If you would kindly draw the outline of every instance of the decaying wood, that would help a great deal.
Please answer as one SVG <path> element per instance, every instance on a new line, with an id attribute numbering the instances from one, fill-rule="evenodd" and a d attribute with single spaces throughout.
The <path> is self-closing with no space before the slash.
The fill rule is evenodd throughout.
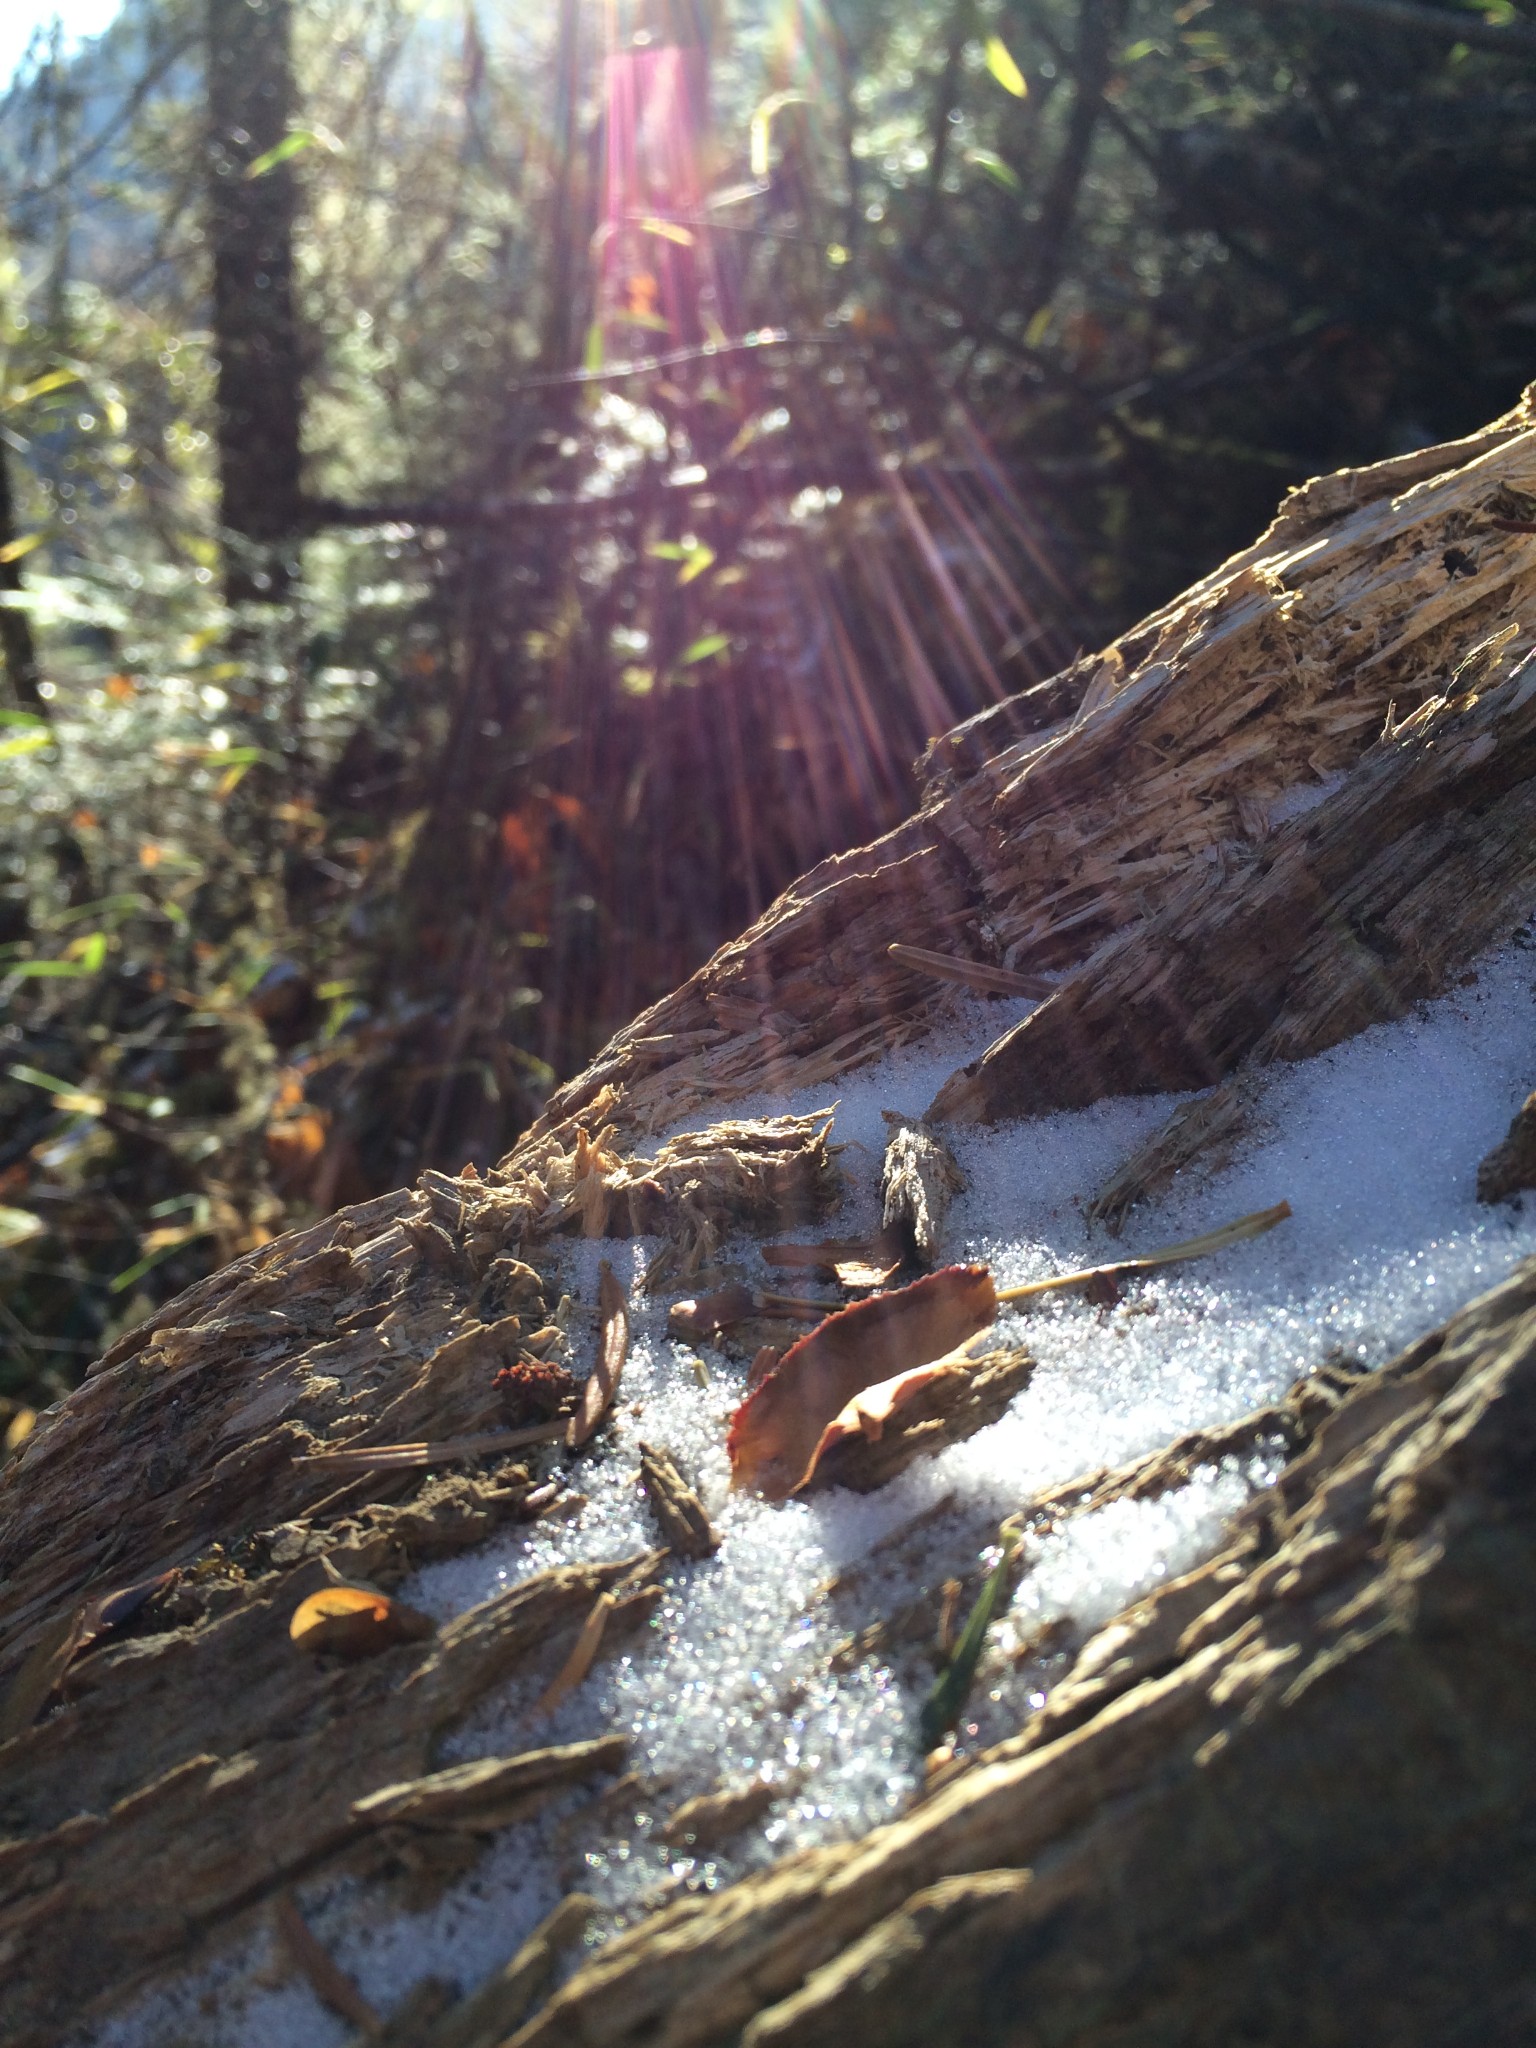
<path id="1" fill-rule="evenodd" d="M 1236 1143 L 1250 1131 L 1262 1084 L 1256 1074 L 1241 1074 L 1177 1108 L 1169 1119 L 1124 1162 L 1085 1208 L 1085 1219 L 1117 1233 L 1132 1207 L 1165 1191 L 1177 1177 L 1199 1163 L 1209 1171 L 1217 1171 Z"/>
<path id="2" fill-rule="evenodd" d="M 1412 2013 L 1403 2038 L 1497 2037 L 1528 1960 L 1528 1930 L 1506 1918 L 1529 1878 L 1536 1799 L 1529 1693 L 1536 1543 L 1524 1458 L 1510 1451 L 1536 1424 L 1536 1260 L 1346 1397 L 1272 1492 L 1269 1553 L 1253 1567 L 1222 1557 L 1148 1599 L 1104 1651 L 1090 1641 L 1058 1702 L 1077 1694 L 1075 1721 L 1042 1715 L 904 1818 L 858 1841 L 811 1852 L 715 1895 L 684 1900 L 616 1938 L 514 2036 L 515 2048 L 581 2041 L 584 2048 L 694 2048 L 739 2035 L 745 2047 L 1017 2042 L 1020 2013 L 1036 2038 L 1084 2048 L 1175 2039 L 1219 2043 L 1267 2029 L 1297 2039 L 1379 2038 L 1382 2011 Z M 1348 1947 L 1334 1968 L 1318 1937 L 1336 1912 Z M 1285 1839 L 1284 1883 L 1256 1842 Z M 1476 1840 L 1480 1881 L 1468 1882 L 1467 1841 Z"/>
<path id="3" fill-rule="evenodd" d="M 552 1793 L 602 1772 L 619 1770 L 627 1755 L 627 1740 L 617 1735 L 527 1752 L 513 1758 L 488 1758 L 443 1769 L 423 1777 L 384 1787 L 352 1803 L 353 1818 L 368 1825 L 399 1825 L 480 1832 L 502 1828 L 536 1810 Z"/>
<path id="4" fill-rule="evenodd" d="M 317 1560 L 253 1583 L 208 1621 L 103 1650 L 77 1667 L 67 1704 L 0 1748 L 0 1927 L 15 1945 L 0 1984 L 0 2033 L 20 2044 L 78 2023 L 151 1971 L 185 1954 L 209 1925 L 227 1925 L 374 1830 L 356 1809 L 372 1792 L 428 1777 L 437 1743 L 485 1696 L 515 1678 L 537 1685 L 565 1660 L 597 1598 L 649 1585 L 665 1554 L 660 1551 L 609 1565 L 565 1567 L 538 1575 L 447 1624 L 430 1644 L 404 1643 L 362 1663 L 337 1665 L 295 1653 L 286 1633 L 293 1608 L 328 1580 Z"/>
<path id="5" fill-rule="evenodd" d="M 898 1233 L 909 1242 L 913 1255 L 925 1266 L 935 1265 L 941 1253 L 945 1217 L 952 1198 L 966 1189 L 965 1177 L 943 1137 L 926 1125 L 891 1112 L 882 1113 L 891 1130 L 884 1156 L 881 1179 L 882 1227 L 886 1233 Z"/>
<path id="6" fill-rule="evenodd" d="M 628 1296 L 606 1259 L 600 1262 L 599 1291 L 599 1313 L 600 1321 L 598 1354 L 592 1371 L 582 1388 L 579 1407 L 568 1426 L 566 1441 L 570 1448 L 578 1448 L 590 1438 L 613 1403 L 628 1352 L 630 1337 Z"/>
<path id="7" fill-rule="evenodd" d="M 427 2034 L 411 2038 L 412 2048 L 500 2048 L 553 1977 L 563 1951 L 576 1944 L 597 1912 L 597 1901 L 577 1891 L 561 1901 L 502 1969 L 448 2011 Z"/>
<path id="8" fill-rule="evenodd" d="M 1482 1161 L 1478 1170 L 1476 1188 L 1478 1201 L 1489 1204 L 1504 1201 L 1525 1190 L 1536 1189 L 1536 1093 L 1532 1093 L 1517 1113 L 1504 1139 Z"/>
<path id="9" fill-rule="evenodd" d="M 1381 738 L 1340 788 L 1309 812 L 1286 820 L 1239 873 L 1228 862 L 1185 871 L 1179 888 L 1152 916 L 1106 940 L 1083 969 L 976 1062 L 947 1081 L 927 1113 L 932 1119 L 983 1122 L 1087 1105 L 1105 1094 L 1195 1089 L 1219 1082 L 1242 1061 L 1300 1060 L 1376 1023 L 1391 1021 L 1445 986 L 1466 961 L 1518 928 L 1536 897 L 1536 659 L 1506 663 L 1512 644 L 1489 664 L 1446 679 L 1445 688 Z"/>
<path id="10" fill-rule="evenodd" d="M 1132 971 L 1138 933 L 1182 903 L 1158 929 L 1168 945 L 1196 915 L 1202 876 L 1237 910 L 1277 863 L 1301 904 L 1306 835 L 1323 814 L 1284 815 L 1322 795 L 1357 887 L 1321 873 L 1310 902 L 1335 905 L 1354 958 L 1309 929 L 1272 1052 L 1308 1049 L 1313 1006 L 1341 997 L 1340 1035 L 1439 988 L 1504 928 L 1520 862 L 1509 792 L 1520 763 L 1464 762 L 1448 817 L 1392 827 L 1379 860 L 1374 833 L 1394 799 L 1374 783 L 1357 804 L 1349 788 L 1391 719 L 1406 804 L 1435 779 L 1436 738 L 1410 722 L 1432 700 L 1505 687 L 1504 707 L 1450 713 L 1444 741 L 1498 752 L 1516 744 L 1506 680 L 1536 631 L 1536 540 L 1496 525 L 1509 495 L 1536 492 L 1536 414 L 1529 396 L 1510 415 L 1469 440 L 1312 483 L 1292 494 L 1266 535 L 1103 652 L 935 744 L 923 809 L 884 840 L 815 868 L 679 990 L 616 1037 L 590 1070 L 553 1096 L 540 1128 L 563 1143 L 606 1089 L 641 1134 L 750 1091 L 812 1087 L 926 1029 L 946 1000 L 931 980 L 888 957 L 892 941 L 1069 977 L 1036 1018 L 1070 1000 L 1092 1034 L 1070 1050 L 1082 1086 L 1133 1087 L 1144 1015 L 1121 1021 L 1087 1000 Z M 1206 1086 L 1225 1077 L 1222 1031 L 1196 1011 L 1201 1037 L 1177 1060 L 1178 1009 L 1155 1017 L 1161 1060 Z M 1453 868 L 1434 917 L 1422 895 L 1437 856 Z M 1100 949 L 1123 933 L 1129 945 L 1100 962 Z M 1504 809 L 1485 831 L 1482 804 Z M 1465 917 L 1469 896 L 1490 914 Z"/>
<path id="11" fill-rule="evenodd" d="M 759 1778 L 688 1799 L 667 1817 L 657 1832 L 663 1842 L 692 1850 L 705 1850 L 731 1839 L 759 1821 L 785 1793 L 787 1787 Z"/>
<path id="12" fill-rule="evenodd" d="M 522 1422 L 504 1377 L 550 1346 L 561 1235 L 659 1235 L 657 1273 L 694 1274 L 731 1235 L 772 1236 L 825 1215 L 840 1187 L 825 1114 L 657 1135 L 760 1091 L 818 1088 L 953 1013 L 924 951 L 1053 988 L 935 1108 L 956 1119 L 1032 1113 L 1127 1089 L 1206 1088 L 1100 1195 L 1103 1221 L 1229 1140 L 1273 1060 L 1301 1057 L 1439 991 L 1536 902 L 1536 544 L 1507 508 L 1536 491 L 1536 412 L 1528 401 L 1476 438 L 1306 486 L 1258 542 L 1100 654 L 934 743 L 920 812 L 876 845 L 823 863 L 566 1087 L 506 1162 L 486 1177 L 437 1174 L 247 1254 L 122 1337 L 0 1473 L 0 2029 L 31 2048 L 116 2008 L 133 1987 L 264 1914 L 280 1892 L 398 1837 L 476 1849 L 481 1826 L 429 1820 L 531 1761 L 505 1758 L 451 1789 L 437 1744 L 481 1699 L 516 1680 L 522 1700 L 543 1698 L 600 1611 L 604 1655 L 652 1610 L 661 1555 L 539 1574 L 438 1632 L 349 1666 L 294 1651 L 293 1610 L 340 1574 L 381 1586 L 550 1506 L 552 1448 L 486 1474 L 367 1468 L 368 1454 L 500 1436 Z M 540 2015 L 526 2017 L 591 1906 L 572 1902 L 488 1985 L 446 2008 L 442 1986 L 420 1985 L 379 2036 L 454 2048 L 580 2041 L 583 2048 L 1006 2040 L 1106 2048 L 1257 2038 L 1368 2040 L 1396 2012 L 1405 2042 L 1505 2038 L 1530 1935 L 1506 1910 L 1532 1890 L 1536 1555 L 1527 1446 L 1536 1439 L 1536 1267 L 1325 1410 L 1277 1420 L 1292 1459 L 1215 1560 L 1154 1594 L 1087 1644 L 1040 1714 L 889 1827 L 669 1906 L 596 1951 Z M 1028 1371 L 1019 1354 L 889 1417 L 881 1436 L 839 1445 L 823 1483 L 880 1485 L 910 1457 L 986 1422 Z M 1176 1483 L 1243 1426 L 1077 1482 L 1077 1502 Z M 91 1633 L 100 1601 L 158 1585 L 114 1632 Z M 419 1804 L 386 1822 L 363 1817 L 381 1791 Z"/>
<path id="13" fill-rule="evenodd" d="M 695 1560 L 714 1553 L 719 1542 L 697 1493 L 688 1485 L 668 1451 L 640 1443 L 640 1481 L 666 1546 L 678 1557 Z"/>

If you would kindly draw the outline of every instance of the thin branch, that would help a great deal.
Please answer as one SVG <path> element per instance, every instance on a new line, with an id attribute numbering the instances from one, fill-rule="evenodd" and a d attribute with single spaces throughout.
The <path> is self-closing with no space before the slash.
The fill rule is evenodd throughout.
<path id="1" fill-rule="evenodd" d="M 1294 6 L 1334 16 L 1355 16 L 1386 23 L 1410 33 L 1432 35 L 1447 42 L 1485 50 L 1520 61 L 1536 61 L 1536 26 L 1520 21 L 1493 23 L 1471 12 L 1418 4 L 1416 0 L 1245 0 L 1265 11 Z"/>

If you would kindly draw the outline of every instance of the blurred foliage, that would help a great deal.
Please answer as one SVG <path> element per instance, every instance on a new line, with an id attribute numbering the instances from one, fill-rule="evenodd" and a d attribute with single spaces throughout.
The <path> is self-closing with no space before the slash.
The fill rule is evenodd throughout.
<path id="1" fill-rule="evenodd" d="M 911 761 L 934 732 L 1063 666 L 1249 540 L 1288 483 L 1474 429 L 1536 375 L 1536 66 L 1528 51 L 1462 43 L 1457 23 L 1531 32 L 1519 0 L 1444 6 L 1444 30 L 1389 24 L 1324 0 L 544 0 L 294 0 L 302 126 L 259 172 L 299 181 L 309 508 L 286 601 L 233 616 L 222 605 L 199 0 L 129 0 L 115 29 L 76 57 L 43 39 L 0 108 L 0 422 L 17 532 L 1 542 L 46 675 L 43 704 L 0 725 L 0 1429 L 65 1389 L 112 1335 L 229 1256 L 331 1204 L 505 1149 L 548 1090 L 817 859 L 886 829 L 912 802 Z"/>

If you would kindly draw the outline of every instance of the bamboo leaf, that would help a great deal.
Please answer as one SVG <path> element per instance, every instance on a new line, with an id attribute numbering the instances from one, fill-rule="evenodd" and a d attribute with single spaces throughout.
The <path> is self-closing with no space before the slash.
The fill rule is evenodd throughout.
<path id="1" fill-rule="evenodd" d="M 0 1204 L 0 1251 L 12 1249 L 21 1244 L 46 1233 L 47 1227 L 40 1218 L 28 1211 Z"/>
<path id="2" fill-rule="evenodd" d="M 252 180 L 261 177 L 304 151 L 317 148 L 331 154 L 344 153 L 344 144 L 330 129 L 318 124 L 313 128 L 295 128 L 279 143 L 253 160 L 246 170 L 245 179 Z"/>
<path id="3" fill-rule="evenodd" d="M 694 665 L 728 649 L 730 642 L 728 634 L 719 632 L 707 633 L 693 642 L 678 658 L 677 667 L 686 667 Z"/>
<path id="4" fill-rule="evenodd" d="M 985 46 L 985 60 L 988 71 L 1003 88 L 1015 97 L 1023 98 L 1027 96 L 1028 88 L 1026 78 L 1006 45 L 998 35 L 988 36 Z"/>
<path id="5" fill-rule="evenodd" d="M 992 1619 L 1018 1547 L 1017 1533 L 1010 1531 L 1003 1536 L 1001 1554 L 974 1605 L 958 1643 L 923 1707 L 919 1725 L 925 1749 L 935 1748 L 958 1720 L 970 1691 Z"/>
<path id="6" fill-rule="evenodd" d="M 1015 193 L 1023 192 L 1022 182 L 1017 173 L 999 155 L 987 149 L 972 148 L 965 151 L 965 160 L 1001 186 Z"/>
<path id="7" fill-rule="evenodd" d="M 8 739 L 0 740 L 0 760 L 10 759 L 38 752 L 47 747 L 52 741 L 51 731 L 45 726 L 39 729 L 21 732 Z"/>
<path id="8" fill-rule="evenodd" d="M 0 548 L 0 564 L 6 564 L 19 560 L 43 543 L 46 536 L 39 530 L 19 537 Z"/>

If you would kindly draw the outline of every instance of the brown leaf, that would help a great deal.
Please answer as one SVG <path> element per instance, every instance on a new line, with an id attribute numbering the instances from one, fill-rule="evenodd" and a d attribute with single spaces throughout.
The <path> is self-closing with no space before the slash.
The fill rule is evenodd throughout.
<path id="1" fill-rule="evenodd" d="M 945 1359 L 912 1369 L 859 1391 L 821 1432 L 805 1472 L 794 1491 L 799 1492 L 809 1485 L 823 1456 L 839 1442 L 857 1435 L 877 1442 L 883 1435 L 885 1422 L 923 1389 L 939 1379 L 969 1376 L 971 1363 Z"/>
<path id="2" fill-rule="evenodd" d="M 705 1340 L 742 1321 L 758 1318 L 815 1321 L 827 1314 L 832 1304 L 754 1290 L 741 1283 L 730 1283 L 709 1296 L 679 1301 L 672 1306 L 668 1318 L 668 1334 L 694 1342 Z"/>
<path id="3" fill-rule="evenodd" d="M 341 1584 L 324 1588 L 303 1600 L 290 1619 L 290 1638 L 298 1648 L 315 1653 L 336 1655 L 350 1660 L 373 1656 L 401 1642 L 426 1639 L 435 1633 L 435 1626 L 427 1616 L 373 1589 Z"/>
<path id="4" fill-rule="evenodd" d="M 735 1487 L 753 1486 L 770 1499 L 786 1498 L 808 1477 L 823 1432 L 860 1391 L 942 1358 L 989 1325 L 997 1310 L 991 1273 L 983 1266 L 949 1267 L 887 1294 L 878 1295 L 833 1314 L 788 1350 L 780 1364 L 738 1408 L 732 1420 L 727 1444 Z"/>
<path id="5" fill-rule="evenodd" d="M 566 1440 L 569 1448 L 577 1448 L 589 1439 L 613 1401 L 628 1351 L 630 1328 L 627 1294 L 606 1259 L 600 1264 L 599 1299 L 601 1326 L 598 1361 L 583 1387 L 580 1407 L 569 1423 Z"/>

